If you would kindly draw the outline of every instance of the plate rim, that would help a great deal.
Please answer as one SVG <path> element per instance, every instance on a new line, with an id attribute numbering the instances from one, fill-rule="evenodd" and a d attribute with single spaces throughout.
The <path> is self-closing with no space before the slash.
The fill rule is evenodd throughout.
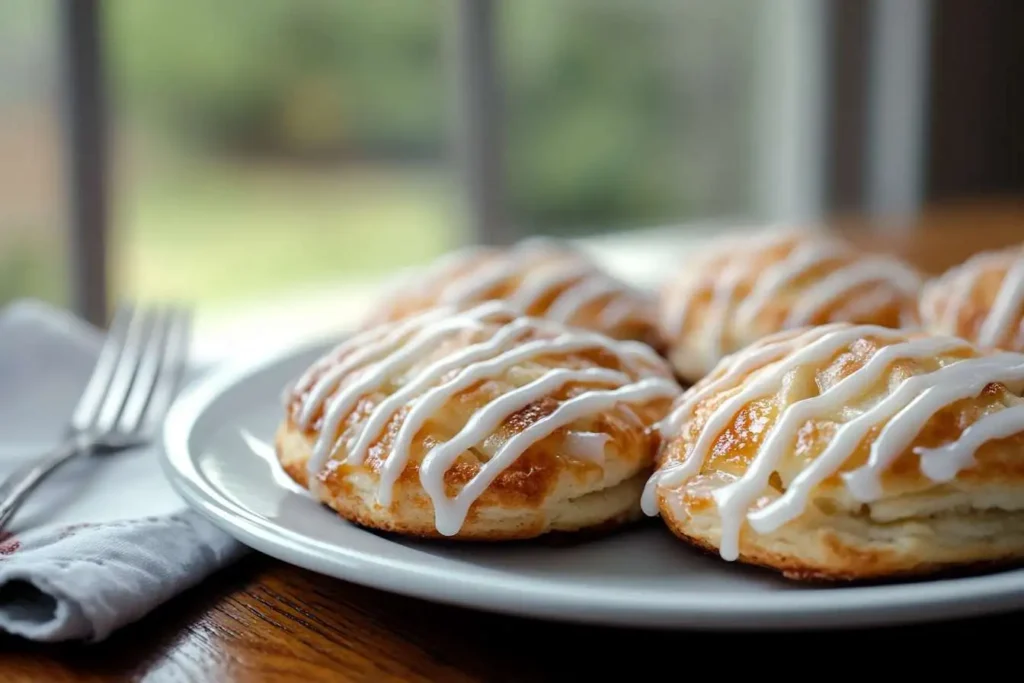
<path id="1" fill-rule="evenodd" d="M 240 506 L 207 481 L 199 471 L 189 445 L 196 426 L 206 411 L 236 386 L 302 354 L 328 350 L 338 341 L 332 336 L 226 362 L 185 386 L 168 412 L 162 431 L 161 467 L 170 484 L 192 509 L 249 547 L 284 562 L 351 583 L 426 601 L 529 618 L 622 627 L 744 631 L 820 628 L 836 629 L 917 624 L 969 617 L 992 616 L 1024 610 L 1024 568 L 995 573 L 878 585 L 809 587 L 799 590 L 744 594 L 724 601 L 720 593 L 633 591 L 603 591 L 592 586 L 554 586 L 532 577 L 490 577 L 491 570 L 459 574 L 459 591 L 450 590 L 453 574 L 318 541 Z"/>

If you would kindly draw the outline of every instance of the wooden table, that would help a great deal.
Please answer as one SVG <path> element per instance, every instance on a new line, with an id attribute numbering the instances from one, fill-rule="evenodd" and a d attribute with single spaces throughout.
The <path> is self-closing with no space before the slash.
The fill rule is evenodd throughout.
<path id="1" fill-rule="evenodd" d="M 384 593 L 304 571 L 255 553 L 99 644 L 37 645 L 10 637 L 0 639 L 0 681 L 250 681 L 302 680 L 429 681 L 513 681 L 564 678 L 591 680 L 621 663 L 634 677 L 666 662 L 683 677 L 680 667 L 708 658 L 727 672 L 733 658 L 744 656 L 757 642 L 778 646 L 766 667 L 799 668 L 802 656 L 833 643 L 854 658 L 845 660 L 853 668 L 861 657 L 873 657 L 882 650 L 863 648 L 867 644 L 896 644 L 904 657 L 940 656 L 945 642 L 959 655 L 992 633 L 1015 634 L 1024 626 L 1024 614 L 915 627 L 893 627 L 860 632 L 742 635 L 627 630 L 546 623 L 437 605 Z M 899 253 L 929 272 L 937 272 L 976 250 L 1024 241 L 1024 202 L 1012 201 L 946 207 L 928 212 L 910 225 L 866 224 L 861 220 L 842 220 L 840 228 L 865 245 Z"/>

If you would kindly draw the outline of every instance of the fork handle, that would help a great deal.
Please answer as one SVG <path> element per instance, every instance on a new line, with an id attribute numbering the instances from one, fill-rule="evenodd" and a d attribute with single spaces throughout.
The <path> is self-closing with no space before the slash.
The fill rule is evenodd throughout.
<path id="1" fill-rule="evenodd" d="M 67 439 L 42 458 L 19 468 L 0 484 L 0 530 L 4 529 L 10 519 L 40 482 L 59 467 L 77 455 L 90 451 L 93 445 L 91 440 L 78 436 L 74 436 Z"/>

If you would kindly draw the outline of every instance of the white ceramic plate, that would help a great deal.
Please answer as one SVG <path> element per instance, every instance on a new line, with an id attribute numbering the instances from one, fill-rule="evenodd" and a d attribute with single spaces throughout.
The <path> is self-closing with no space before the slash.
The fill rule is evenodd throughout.
<path id="1" fill-rule="evenodd" d="M 171 413 L 165 431 L 165 470 L 174 486 L 188 502 L 229 533 L 255 549 L 286 562 L 341 579 L 405 595 L 474 608 L 551 619 L 627 626 L 726 629 L 813 628 L 911 623 L 1024 609 L 1024 569 L 974 577 L 879 586 L 811 587 L 791 583 L 770 572 L 728 563 L 698 552 L 675 540 L 657 521 L 600 539 L 561 547 L 536 543 L 476 545 L 394 539 L 357 528 L 314 502 L 279 469 L 270 443 L 281 413 L 280 395 L 283 387 L 325 349 L 320 344 L 269 359 L 225 369 L 189 388 Z"/>

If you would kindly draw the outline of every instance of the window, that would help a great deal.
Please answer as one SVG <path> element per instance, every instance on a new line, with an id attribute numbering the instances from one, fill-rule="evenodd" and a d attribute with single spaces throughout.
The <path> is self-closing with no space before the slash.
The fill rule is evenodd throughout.
<path id="1" fill-rule="evenodd" d="M 458 115 L 461 58 L 501 91 L 493 112 L 501 124 L 477 144 L 499 150 L 501 207 L 512 235 L 587 236 L 727 214 L 748 214 L 753 209 L 753 145 L 758 115 L 756 82 L 762 9 L 748 2 L 599 2 L 529 0 L 484 7 L 485 3 L 285 0 L 185 0 L 173 3 L 116 0 L 103 6 L 115 121 L 110 285 L 113 296 L 186 299 L 201 304 L 201 320 L 218 327 L 206 337 L 224 340 L 228 324 L 239 336 L 264 341 L 269 331 L 326 332 L 353 322 L 371 300 L 370 288 L 400 268 L 423 264 L 459 244 L 474 240 L 455 168 L 461 125 L 472 125 Z M 460 51 L 456 20 L 469 27 L 485 11 L 493 44 L 469 46 L 492 51 L 490 58 Z M 239 333 L 241 318 L 250 318 L 253 332 Z"/>
<path id="2" fill-rule="evenodd" d="M 445 150 L 446 67 L 443 57 L 444 12 L 440 3 L 374 2 L 325 2 L 310 0 L 184 0 L 173 3 L 117 0 L 105 5 L 117 116 L 116 215 L 113 225 L 112 290 L 136 298 L 175 298 L 199 303 L 200 323 L 223 324 L 251 311 L 269 330 L 321 322 L 328 331 L 353 319 L 365 301 L 362 288 L 399 268 L 420 265 L 463 241 L 454 212 L 454 182 Z"/>
<path id="3" fill-rule="evenodd" d="M 754 212 L 755 137 L 759 94 L 757 87 L 764 5 L 740 0 L 709 2 L 646 0 L 629 4 L 610 0 L 519 0 L 500 4 L 500 76 L 504 89 L 508 209 L 511 221 L 530 232 L 578 236 Z"/>
<path id="4" fill-rule="evenodd" d="M 8 0 L 0 15 L 0 301 L 30 295 L 76 306 L 98 319 L 96 304 L 119 299 L 179 299 L 197 305 L 199 345 L 214 356 L 347 328 L 372 304 L 374 291 L 399 270 L 418 266 L 461 244 L 543 234 L 579 239 L 627 276 L 654 276 L 687 242 L 771 220 L 814 220 L 835 205 L 874 206 L 869 193 L 912 210 L 920 198 L 928 31 L 926 3 L 889 6 L 809 0 L 559 0 L 376 0 L 108 0 Z M 863 161 L 870 149 L 883 149 L 885 163 Z"/>

